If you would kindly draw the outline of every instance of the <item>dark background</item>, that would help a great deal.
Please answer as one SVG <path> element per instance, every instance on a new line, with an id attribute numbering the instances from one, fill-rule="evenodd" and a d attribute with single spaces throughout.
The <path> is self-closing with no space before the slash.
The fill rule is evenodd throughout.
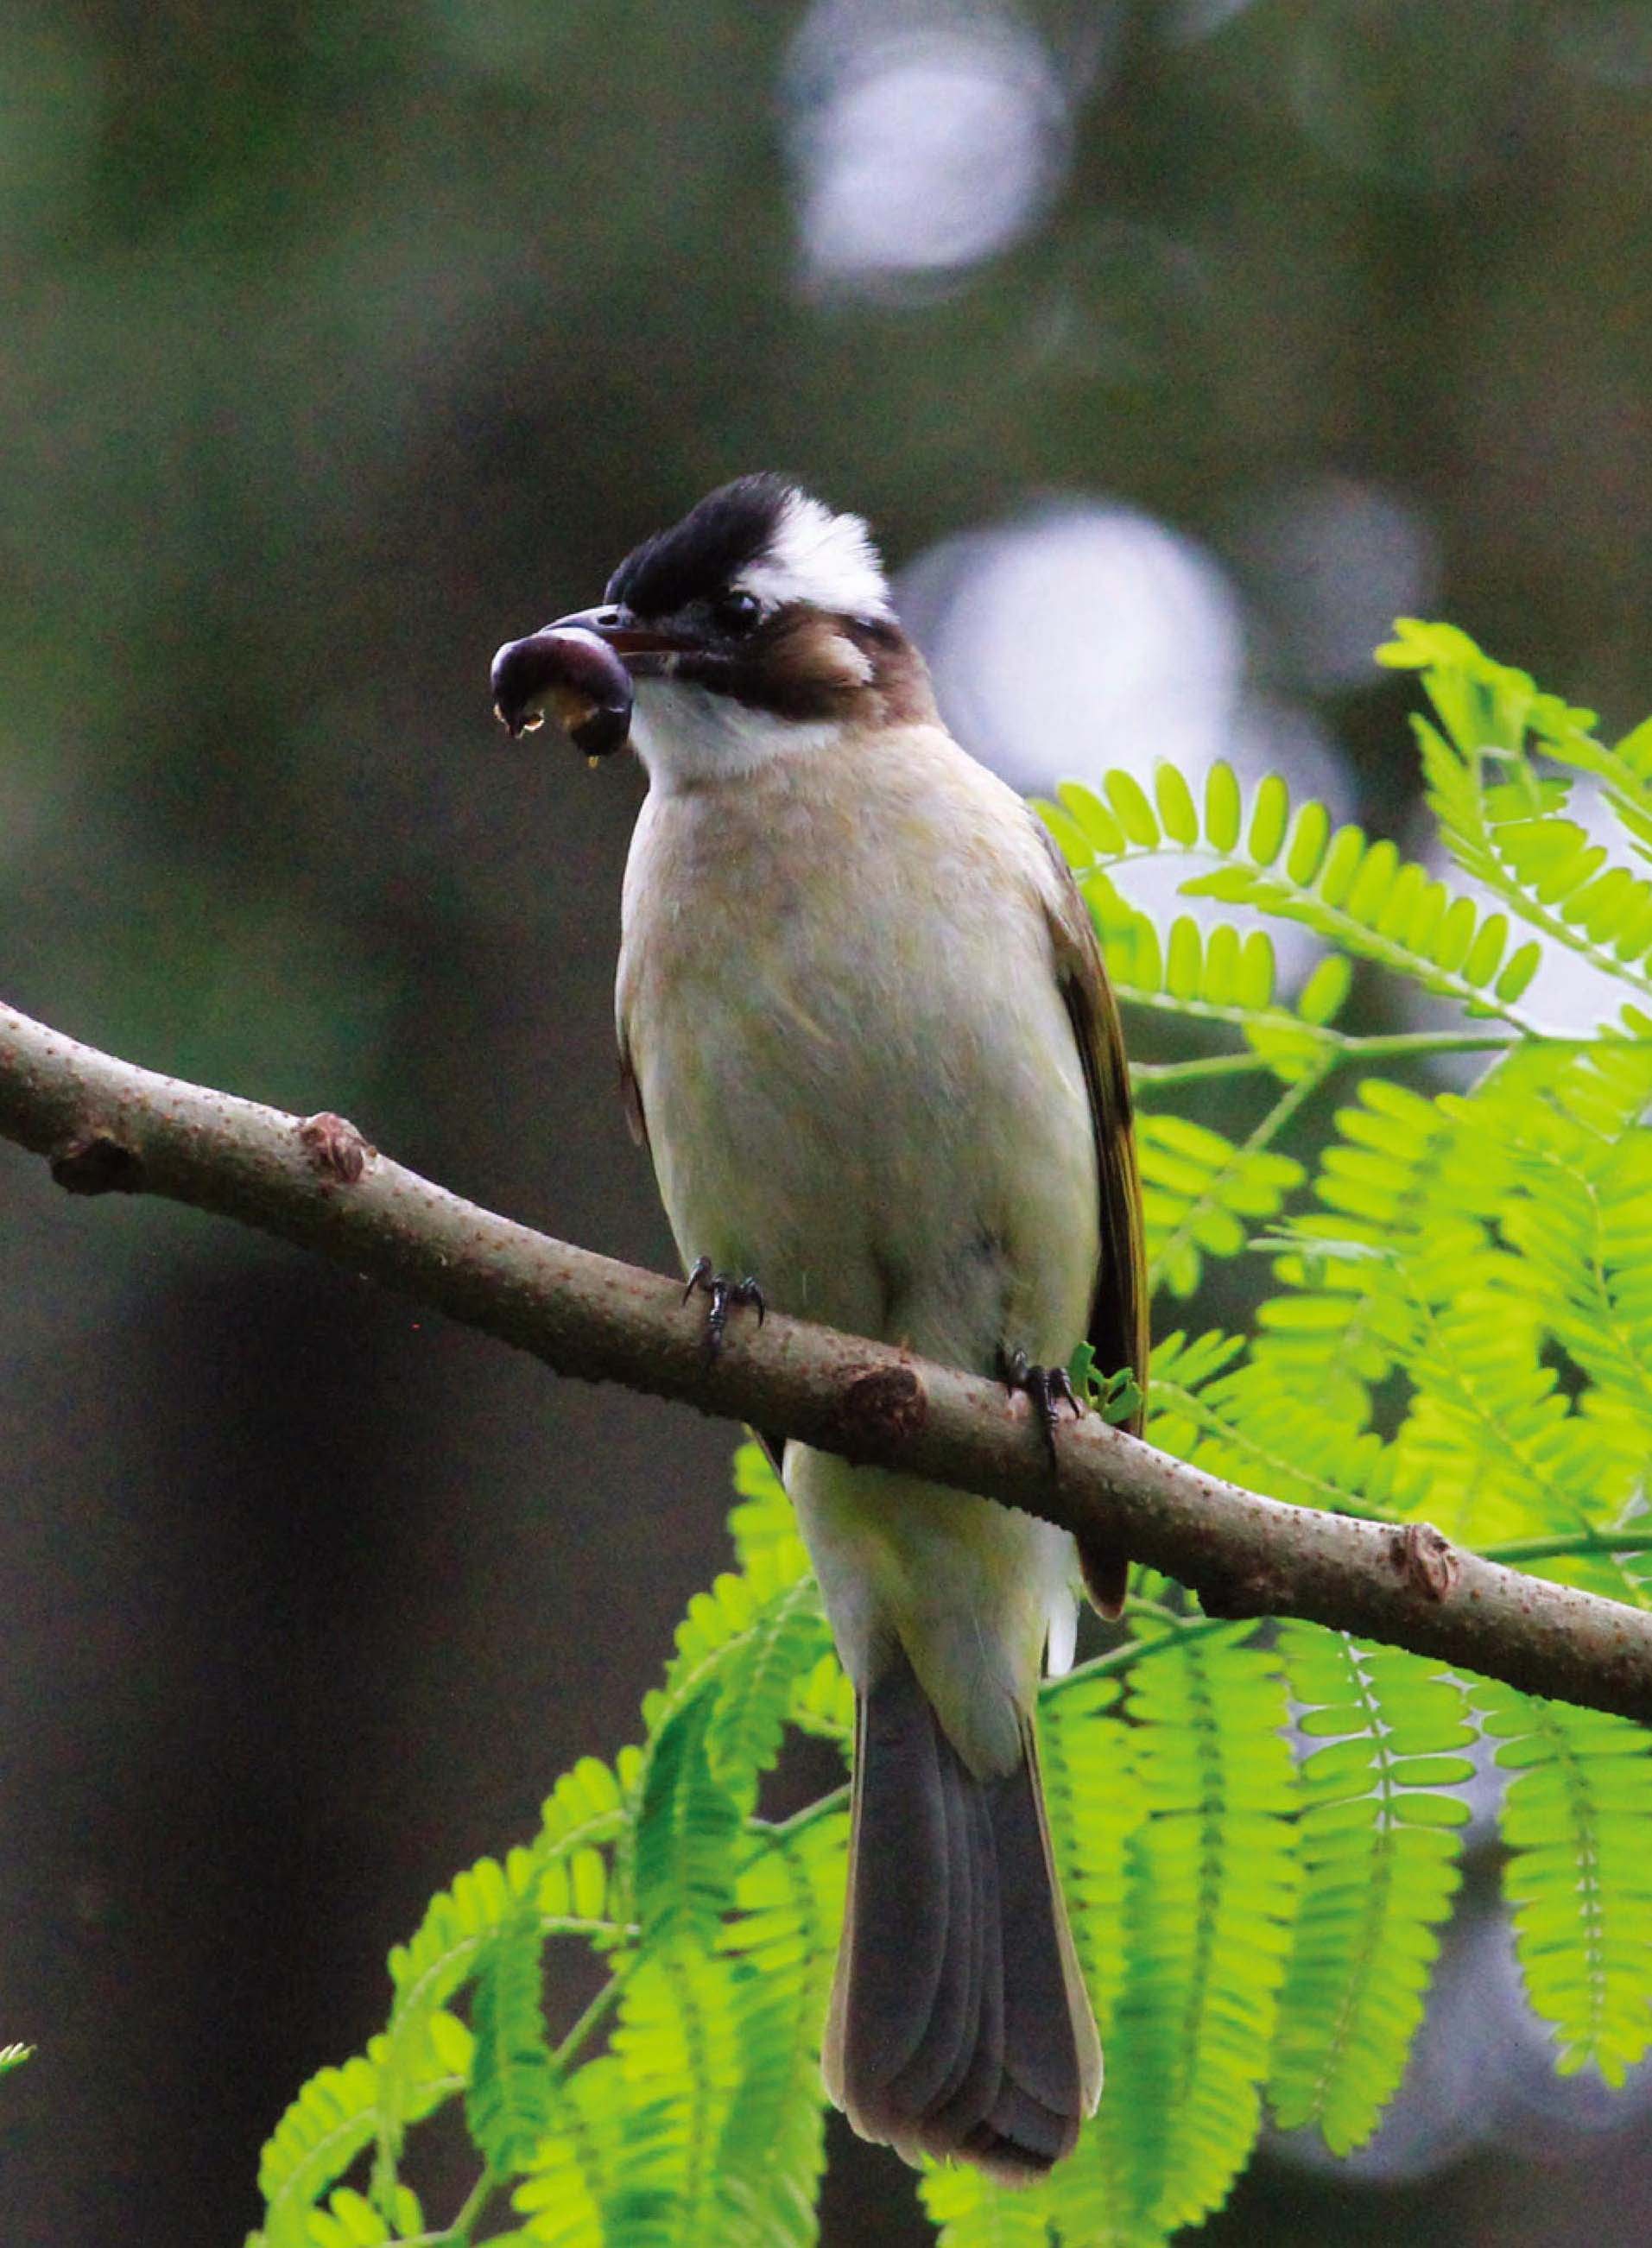
<path id="1" fill-rule="evenodd" d="M 338 1107 L 392 1153 L 484 1203 L 600 1250 L 663 1266 L 670 1243 L 615 1102 L 609 1012 L 619 875 L 641 783 L 492 728 L 484 675 L 495 644 L 597 595 L 619 555 L 726 475 L 776 464 L 874 520 L 965 739 L 1024 785 L 1170 751 L 1281 765 L 1385 832 L 1413 832 L 1404 692 L 1366 661 L 1395 610 L 1446 613 L 1621 729 L 1648 709 L 1652 7 L 1599 0 L 1207 0 L 1002 7 L 386 0 L 380 4 L 12 0 L 0 20 L 0 989 L 19 1005 L 117 1052 L 301 1111 Z M 456 1868 L 527 1833 L 559 1769 L 630 1737 L 686 1596 L 718 1566 L 730 1431 L 628 1395 L 590 1393 L 301 1257 L 167 1205 L 70 1203 L 17 1151 L 0 1147 L 0 2034 L 40 2049 L 0 2090 L 0 2233 L 21 2243 L 230 2243 L 254 2221 L 257 2149 L 304 2076 L 360 2047 L 387 2009 L 383 1954 Z M 1209 2237 L 1220 2242 L 1641 2243 L 1652 2229 L 1643 2100 L 1557 2091 L 1514 2002 L 1487 1870 L 1405 2112 L 1357 2178 L 1270 2152 Z M 904 2179 L 834 2135 L 830 2248 L 908 2239 Z"/>

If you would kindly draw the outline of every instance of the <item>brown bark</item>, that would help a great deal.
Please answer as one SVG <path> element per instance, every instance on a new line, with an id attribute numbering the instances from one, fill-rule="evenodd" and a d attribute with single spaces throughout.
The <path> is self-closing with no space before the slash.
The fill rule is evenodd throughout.
<path id="1" fill-rule="evenodd" d="M 1060 1427 L 1056 1477 L 1025 1406 L 992 1382 L 785 1316 L 736 1313 L 719 1360 L 707 1362 L 703 1302 L 684 1300 L 681 1284 L 547 1237 L 464 1201 L 374 1151 L 344 1120 L 326 1114 L 306 1120 L 120 1062 L 0 1005 L 0 1134 L 46 1158 L 60 1184 L 79 1193 L 148 1191 L 213 1211 L 313 1250 L 536 1355 L 560 1374 L 623 1384 L 1023 1507 L 1074 1531 L 1103 1532 L 1137 1558 L 1198 1589 L 1213 1614 L 1294 1615 L 1394 1643 L 1537 1693 L 1652 1719 L 1652 1614 L 1532 1577 L 1448 1544 L 1423 1524 L 1395 1527 L 1281 1504 L 1218 1480 L 1091 1417 Z"/>

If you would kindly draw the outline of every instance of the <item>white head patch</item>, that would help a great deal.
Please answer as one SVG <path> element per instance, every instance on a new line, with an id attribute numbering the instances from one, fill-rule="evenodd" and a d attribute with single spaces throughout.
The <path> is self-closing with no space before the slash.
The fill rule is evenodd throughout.
<path id="1" fill-rule="evenodd" d="M 786 497 L 764 554 L 739 573 L 737 584 L 771 607 L 802 601 L 833 613 L 883 616 L 889 613 L 889 593 L 879 558 L 864 520 L 851 513 L 836 513 L 809 495 L 795 490 Z"/>

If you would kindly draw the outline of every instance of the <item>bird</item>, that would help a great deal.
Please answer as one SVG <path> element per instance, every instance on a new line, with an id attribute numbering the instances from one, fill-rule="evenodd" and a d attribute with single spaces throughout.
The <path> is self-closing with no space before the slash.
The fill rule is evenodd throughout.
<path id="1" fill-rule="evenodd" d="M 942 720 L 924 657 L 902 627 L 866 522 L 765 471 L 724 483 L 620 563 L 600 604 L 499 651 L 493 671 L 497 712 L 514 732 L 529 724 L 560 636 L 572 635 L 586 665 L 620 659 L 634 696 L 628 732 L 648 778 L 623 879 L 616 1013 L 622 1093 L 634 1134 L 647 1146 L 689 1285 L 707 1294 L 709 1347 L 744 1306 L 771 1306 L 1011 1382 L 1031 1395 L 1052 1449 L 1071 1354 L 1087 1337 L 1100 1368 L 1146 1381 L 1148 1346 L 1141 1207 L 1122 1032 L 1090 918 L 1062 857 L 1025 801 L 962 749 Z M 1071 1666 L 1080 1574 L 1103 1614 L 1121 1613 L 1128 1560 L 1106 1537 L 1073 1538 L 1031 1514 L 791 1442 L 774 1445 L 857 1705 L 846 1917 L 823 2041 L 826 2088 L 857 2132 L 907 2158 L 958 2158 L 1010 2184 L 1036 2180 L 1071 2150 L 1101 2090 L 1102 2057 L 1060 1890 L 1040 1788 L 1034 1712 L 1041 1670 Z"/>

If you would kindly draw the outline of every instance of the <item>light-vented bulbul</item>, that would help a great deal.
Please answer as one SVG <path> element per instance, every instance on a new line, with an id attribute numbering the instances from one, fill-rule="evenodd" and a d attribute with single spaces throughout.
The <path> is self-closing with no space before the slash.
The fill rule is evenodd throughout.
<path id="1" fill-rule="evenodd" d="M 1101 1371 L 1148 1371 L 1140 1203 L 1121 1032 L 1087 912 L 1060 857 L 1025 803 L 961 749 L 940 720 L 924 661 L 900 626 L 867 527 L 778 476 L 751 475 L 720 489 L 620 564 L 601 605 L 547 627 L 621 661 L 635 693 L 628 727 L 650 781 L 626 871 L 616 1011 L 623 1086 L 633 1127 L 648 1143 L 679 1251 L 710 1293 L 715 1335 L 754 1275 L 769 1305 L 988 1374 L 1011 1369 L 1052 1428 L 1066 1364 L 1087 1335 Z M 1033 1713 L 1040 1670 L 1072 1661 L 1079 1573 L 1106 1613 L 1122 1604 L 1126 1557 L 1016 1511 L 791 1443 L 783 1466 L 859 1709 L 847 1914 L 826 2035 L 826 2084 L 859 2132 L 906 2154 L 963 2157 L 1007 2180 L 1039 2176 L 1070 2149 L 1100 2088 L 1101 2058 L 1057 1881 L 1038 1780 Z M 545 695 L 547 635 L 502 648 L 493 675 L 501 717 L 518 730 Z"/>

